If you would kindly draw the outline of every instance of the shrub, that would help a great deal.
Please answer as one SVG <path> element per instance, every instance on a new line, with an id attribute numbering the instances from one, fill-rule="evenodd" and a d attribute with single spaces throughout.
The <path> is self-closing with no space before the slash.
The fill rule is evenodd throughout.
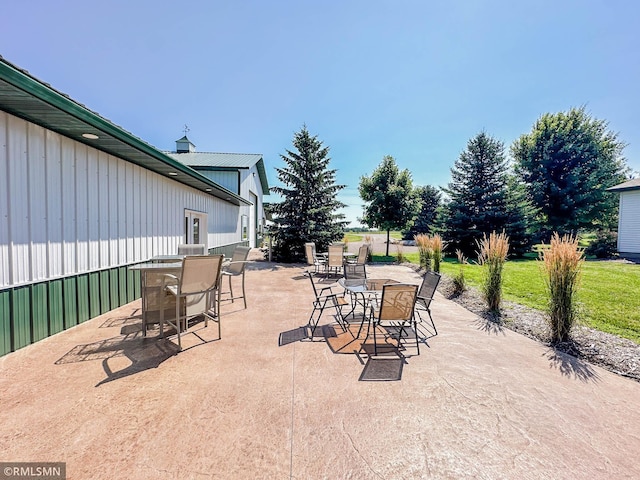
<path id="1" fill-rule="evenodd" d="M 617 253 L 617 233 L 610 231 L 598 231 L 595 238 L 584 251 L 585 255 L 595 256 L 597 258 L 609 258 L 615 256 Z"/>
<path id="2" fill-rule="evenodd" d="M 509 238 L 504 232 L 499 234 L 493 232 L 489 236 L 483 235 L 483 239 L 477 243 L 479 249 L 478 254 L 478 261 L 483 267 L 484 272 L 483 283 L 483 291 L 489 310 L 496 311 L 500 308 L 502 293 L 502 275 L 504 264 L 506 260 L 509 247 Z"/>
<path id="3" fill-rule="evenodd" d="M 466 282 L 464 274 L 464 266 L 467 262 L 467 260 L 460 249 L 457 249 L 456 252 L 457 257 L 460 267 L 458 272 L 453 278 L 454 295 L 459 295 L 466 290 Z"/>
<path id="4" fill-rule="evenodd" d="M 404 263 L 405 261 L 404 253 L 403 249 L 403 245 L 401 243 L 397 243 L 399 244 L 396 244 L 397 256 L 397 262 L 400 263 Z"/>
<path id="5" fill-rule="evenodd" d="M 577 306 L 576 297 L 583 258 L 583 253 L 579 248 L 577 238 L 569 235 L 561 237 L 555 232 L 551 239 L 550 244 L 541 250 L 540 255 L 545 275 L 545 281 L 549 297 L 548 310 L 548 319 L 551 332 L 551 342 L 563 342 L 569 339 L 570 332 L 577 318 Z"/>

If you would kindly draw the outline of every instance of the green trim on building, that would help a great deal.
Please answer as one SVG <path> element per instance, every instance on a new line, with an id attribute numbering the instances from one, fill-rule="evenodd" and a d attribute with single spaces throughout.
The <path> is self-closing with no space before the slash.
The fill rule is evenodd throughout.
<path id="1" fill-rule="evenodd" d="M 249 241 L 243 241 L 238 243 L 212 248 L 208 250 L 208 254 L 222 254 L 226 257 L 232 257 L 234 250 L 236 246 L 249 246 Z"/>
<path id="2" fill-rule="evenodd" d="M 60 332 L 64 330 L 64 313 L 63 290 L 63 280 L 54 280 L 49 282 L 48 289 L 48 296 L 49 302 L 48 307 L 49 329 L 49 334 L 52 335 Z"/>
<path id="3" fill-rule="evenodd" d="M 11 352 L 11 332 L 10 309 L 11 302 L 10 299 L 11 292 L 7 290 L 0 292 L 0 356 Z"/>
<path id="4" fill-rule="evenodd" d="M 106 312 L 140 298 L 140 272 L 130 272 L 126 266 L 116 268 L 22 286 L 0 291 L 0 356 L 4 355 L 72 327 Z"/>

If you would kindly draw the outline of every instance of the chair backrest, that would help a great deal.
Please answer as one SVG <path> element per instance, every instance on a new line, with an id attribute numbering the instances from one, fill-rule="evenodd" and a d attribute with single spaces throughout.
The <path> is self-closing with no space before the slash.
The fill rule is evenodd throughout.
<path id="1" fill-rule="evenodd" d="M 234 252 L 232 256 L 231 263 L 226 269 L 227 272 L 234 274 L 239 274 L 243 273 L 246 265 L 246 261 L 248 257 L 250 251 L 250 247 L 236 246 Z"/>
<path id="2" fill-rule="evenodd" d="M 316 264 L 315 263 L 315 243 L 309 242 L 310 243 L 305 243 L 305 254 L 306 256 L 307 264 L 312 265 Z"/>
<path id="3" fill-rule="evenodd" d="M 359 249 L 359 253 L 356 262 L 358 264 L 362 264 L 362 265 L 366 264 L 368 257 L 369 249 L 368 245 L 364 244 L 362 245 L 361 245 Z"/>
<path id="4" fill-rule="evenodd" d="M 189 295 L 207 292 L 217 288 L 223 257 L 222 255 L 192 255 L 184 258 L 182 268 L 182 272 L 179 284 L 179 295 Z"/>
<path id="5" fill-rule="evenodd" d="M 179 244 L 178 247 L 178 255 L 203 255 L 207 254 L 206 247 L 204 244 Z"/>
<path id="6" fill-rule="evenodd" d="M 357 285 L 359 284 L 364 285 L 367 279 L 366 268 L 365 264 L 356 264 L 344 263 L 344 269 L 345 285 Z"/>
<path id="7" fill-rule="evenodd" d="M 428 272 L 424 274 L 423 280 L 417 295 L 417 302 L 426 308 L 430 308 L 429 307 L 441 278 L 440 274 L 433 272 Z"/>
<path id="8" fill-rule="evenodd" d="M 305 271 L 305 275 L 308 276 L 309 279 L 311 283 L 316 301 L 318 298 L 318 291 L 314 282 L 312 273 L 309 271 Z"/>
<path id="9" fill-rule="evenodd" d="M 389 284 L 383 285 L 382 296 L 380 303 L 379 319 L 384 321 L 397 320 L 402 321 L 411 320 L 413 316 L 418 287 L 417 285 L 397 283 L 399 284 Z"/>
<path id="10" fill-rule="evenodd" d="M 343 249 L 342 245 L 334 245 L 329 245 L 328 252 L 328 267 L 338 267 L 342 266 L 343 262 Z"/>

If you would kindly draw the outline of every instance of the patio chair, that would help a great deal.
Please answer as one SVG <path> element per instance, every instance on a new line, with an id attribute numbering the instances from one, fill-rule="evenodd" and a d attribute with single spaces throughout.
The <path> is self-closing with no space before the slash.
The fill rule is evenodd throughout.
<path id="1" fill-rule="evenodd" d="M 207 253 L 206 246 L 203 244 L 179 244 L 178 247 L 178 255 L 206 255 Z"/>
<path id="2" fill-rule="evenodd" d="M 331 286 L 322 287 L 319 291 L 314 281 L 312 273 L 309 271 L 304 272 L 309 278 L 311 283 L 315 298 L 313 302 L 313 310 L 308 321 L 308 327 L 311 328 L 311 337 L 312 339 L 320 319 L 324 311 L 327 307 L 334 307 L 336 311 L 336 318 L 343 331 L 347 331 L 341 309 L 348 303 L 344 297 L 334 293 Z"/>
<path id="3" fill-rule="evenodd" d="M 318 258 L 316 252 L 315 243 L 311 242 L 307 242 L 309 243 L 305 243 L 305 252 L 306 258 L 308 265 L 314 266 L 314 273 L 318 273 L 326 268 L 326 260 Z"/>
<path id="4" fill-rule="evenodd" d="M 334 245 L 329 245 L 328 252 L 328 258 L 326 266 L 326 273 L 327 279 L 332 272 L 332 271 L 336 273 L 336 277 L 339 274 L 343 267 L 343 247 L 340 245 Z"/>
<path id="5" fill-rule="evenodd" d="M 418 291 L 416 302 L 416 310 L 419 319 L 422 323 L 422 312 L 427 312 L 429 319 L 434 331 L 434 336 L 438 334 L 430 310 L 430 304 L 433 299 L 435 293 L 438 285 L 441 279 L 441 275 L 434 272 L 428 272 L 424 275 L 422 283 Z"/>
<path id="6" fill-rule="evenodd" d="M 417 329 L 414 312 L 417 295 L 418 285 L 397 283 L 395 284 L 385 284 L 382 288 L 382 294 L 380 300 L 371 304 L 369 308 L 367 338 L 369 335 L 369 328 L 373 328 L 374 344 L 374 355 L 378 355 L 378 331 L 379 327 L 388 330 L 390 328 L 397 329 L 397 345 L 394 349 L 400 349 L 402 341 L 402 336 L 407 326 L 414 328 L 417 350 L 419 355 L 419 347 Z M 383 335 L 386 337 L 392 335 Z"/>
<path id="7" fill-rule="evenodd" d="M 343 280 L 345 288 L 345 292 L 347 291 L 346 287 L 362 285 L 365 286 L 367 280 L 366 265 L 364 264 L 346 263 L 343 265 L 344 273 L 344 280 Z M 365 299 L 362 293 L 360 295 L 349 290 L 350 296 L 351 310 L 345 316 L 353 315 L 355 318 L 355 311 L 358 305 L 362 306 L 364 312 L 365 304 Z"/>
<path id="8" fill-rule="evenodd" d="M 245 288 L 245 267 L 248 262 L 247 259 L 250 251 L 250 247 L 236 246 L 235 248 L 230 262 L 224 264 L 221 273 L 222 277 L 227 276 L 229 280 L 229 291 L 232 303 L 233 303 L 236 298 L 242 298 L 244 302 L 244 308 L 247 308 Z M 234 296 L 232 286 L 232 277 L 237 277 L 242 276 L 242 296 L 238 297 Z"/>
<path id="9" fill-rule="evenodd" d="M 360 246 L 357 257 L 353 259 L 348 261 L 348 263 L 358 264 L 359 265 L 363 265 L 367 263 L 369 250 L 368 245 L 364 244 Z"/>
<path id="10" fill-rule="evenodd" d="M 181 274 L 179 278 L 170 274 L 164 274 L 164 291 L 176 297 L 176 307 L 174 319 L 164 319 L 167 323 L 175 328 L 177 333 L 179 349 L 181 350 L 181 333 L 188 329 L 188 319 L 202 315 L 205 319 L 205 327 L 208 326 L 208 320 L 217 321 L 219 332 L 219 338 L 221 338 L 220 321 L 217 312 L 211 312 L 211 295 L 215 295 L 215 290 L 218 284 L 222 262 L 223 255 L 206 255 L 198 256 L 194 255 L 185 257 L 183 261 Z"/>
<path id="11" fill-rule="evenodd" d="M 343 266 L 343 270 L 346 284 L 362 284 L 366 282 L 367 277 L 366 268 L 366 264 L 357 264 L 345 263 Z"/>

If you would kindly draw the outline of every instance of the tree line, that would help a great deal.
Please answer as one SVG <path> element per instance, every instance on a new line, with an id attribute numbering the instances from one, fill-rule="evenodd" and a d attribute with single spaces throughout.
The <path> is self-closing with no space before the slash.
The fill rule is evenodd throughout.
<path id="1" fill-rule="evenodd" d="M 360 177 L 359 193 L 364 203 L 361 224 L 384 231 L 402 230 L 406 239 L 421 233 L 441 233 L 451 252 L 458 249 L 466 256 L 474 256 L 479 239 L 492 232 L 505 232 L 510 238 L 511 254 L 518 256 L 527 252 L 533 243 L 547 242 L 553 234 L 575 234 L 582 229 L 610 231 L 617 228 L 617 196 L 606 189 L 627 180 L 630 172 L 623 154 L 625 145 L 603 120 L 593 118 L 581 107 L 558 113 L 541 115 L 530 132 L 522 135 L 507 149 L 502 141 L 483 131 L 471 138 L 451 169 L 451 179 L 446 187 L 414 186 L 411 171 L 400 169 L 392 156 L 385 156 L 371 175 Z M 282 195 L 285 201 L 271 206 L 274 217 L 275 258 L 279 261 L 297 261 L 303 259 L 303 242 L 315 241 L 319 249 L 325 249 L 329 243 L 341 239 L 346 223 L 337 211 L 343 206 L 335 196 L 345 186 L 335 184 L 335 171 L 329 168 L 328 148 L 308 133 L 306 126 L 294 136 L 295 151 L 281 156 L 287 166 L 276 171 L 284 187 L 275 187 L 273 191 Z"/>

